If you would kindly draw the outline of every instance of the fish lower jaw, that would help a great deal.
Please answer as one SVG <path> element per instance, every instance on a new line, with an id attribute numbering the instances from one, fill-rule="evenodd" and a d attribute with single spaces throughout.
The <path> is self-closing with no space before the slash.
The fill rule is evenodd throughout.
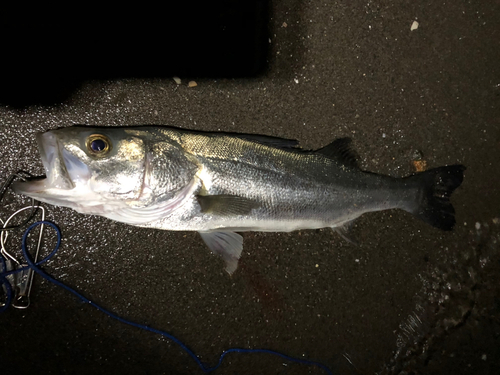
<path id="1" fill-rule="evenodd" d="M 78 188 L 67 189 L 60 187 L 56 184 L 51 183 L 47 178 L 39 180 L 26 182 L 17 182 L 13 183 L 12 187 L 15 192 L 37 200 L 41 202 L 57 206 L 69 207 L 81 213 L 90 214 L 102 214 L 107 203 L 102 197 L 86 189 Z"/>
<path id="2" fill-rule="evenodd" d="M 46 178 L 38 180 L 30 181 L 19 181 L 13 182 L 12 187 L 15 193 L 20 194 L 26 195 L 34 198 L 34 195 L 43 195 L 51 186 Z"/>

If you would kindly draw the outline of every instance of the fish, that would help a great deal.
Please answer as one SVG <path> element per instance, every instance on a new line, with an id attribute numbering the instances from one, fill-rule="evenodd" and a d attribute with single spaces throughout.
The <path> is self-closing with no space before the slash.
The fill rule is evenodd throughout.
<path id="1" fill-rule="evenodd" d="M 236 232 L 252 231 L 281 232 L 308 229 L 331 228 L 343 235 L 357 218 L 366 213 L 401 208 L 434 227 L 448 231 L 455 225 L 455 212 L 449 197 L 463 182 L 465 167 L 459 164 L 439 167 L 402 178 L 398 178 L 361 170 L 350 138 L 340 138 L 317 150 L 305 150 L 294 140 L 261 135 L 194 131 L 165 126 L 97 127 L 79 125 L 38 133 L 36 137 L 46 177 L 13 184 L 14 191 L 49 204 L 71 208 L 82 214 L 98 215 L 135 226 L 175 231 L 197 231 L 212 252 L 220 256 L 225 261 L 225 270 L 231 275 L 237 268 L 243 247 L 243 237 Z"/>

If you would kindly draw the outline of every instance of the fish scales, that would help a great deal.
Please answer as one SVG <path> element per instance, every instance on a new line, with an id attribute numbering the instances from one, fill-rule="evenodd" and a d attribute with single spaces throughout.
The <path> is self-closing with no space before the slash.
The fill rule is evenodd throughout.
<path id="1" fill-rule="evenodd" d="M 202 166 L 202 170 L 199 174 L 208 195 L 231 194 L 258 201 L 262 206 L 251 214 L 253 218 L 248 215 L 225 218 L 226 223 L 220 225 L 227 226 L 236 220 L 241 222 L 236 227 L 255 227 L 255 221 L 263 222 L 263 230 L 276 230 L 276 224 L 268 220 L 289 220 L 308 217 L 315 221 L 324 220 L 322 224 L 310 224 L 316 227 L 317 225 L 326 226 L 326 220 L 330 220 L 327 204 L 332 205 L 332 199 L 338 194 L 338 190 L 332 184 L 332 162 L 325 157 L 277 149 L 236 138 L 226 137 L 222 140 L 204 136 L 196 136 L 195 140 L 187 139 L 183 144 L 183 148 L 195 155 Z M 287 222 L 288 229 L 279 224 L 280 229 L 294 230 Z M 212 215 L 208 220 L 213 220 Z"/>

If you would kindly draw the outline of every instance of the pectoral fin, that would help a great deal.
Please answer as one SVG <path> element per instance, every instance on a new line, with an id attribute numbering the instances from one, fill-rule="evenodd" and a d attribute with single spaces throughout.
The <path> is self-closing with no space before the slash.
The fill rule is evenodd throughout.
<path id="1" fill-rule="evenodd" d="M 197 198 L 201 208 L 201 212 L 210 214 L 223 216 L 242 215 L 246 215 L 250 213 L 252 209 L 256 208 L 260 205 L 258 203 L 250 199 L 234 195 L 199 195 Z"/>
<path id="2" fill-rule="evenodd" d="M 204 241 L 213 253 L 222 257 L 226 264 L 225 270 L 231 275 L 237 268 L 239 259 L 241 255 L 243 240 L 242 236 L 236 233 L 228 231 L 221 231 L 219 232 L 199 232 Z"/>

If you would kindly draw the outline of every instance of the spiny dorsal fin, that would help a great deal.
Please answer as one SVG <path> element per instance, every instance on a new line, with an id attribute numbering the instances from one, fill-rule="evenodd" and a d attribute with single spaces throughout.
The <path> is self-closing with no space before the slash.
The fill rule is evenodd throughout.
<path id="1" fill-rule="evenodd" d="M 236 134 L 235 136 L 242 139 L 249 141 L 258 143 L 276 148 L 289 149 L 297 148 L 299 142 L 296 140 L 281 138 L 277 137 L 260 135 L 248 134 Z"/>
<path id="2" fill-rule="evenodd" d="M 258 208 L 259 204 L 256 202 L 247 198 L 234 195 L 209 195 L 205 196 L 199 195 L 197 198 L 201 208 L 201 212 L 216 215 L 224 216 L 241 215 L 248 215 L 253 208 Z"/>
<path id="3" fill-rule="evenodd" d="M 352 139 L 347 137 L 337 139 L 328 145 L 316 151 L 316 153 L 322 154 L 322 155 L 340 162 L 347 167 L 358 168 L 357 159 L 358 158 L 357 154 L 351 147 Z"/>

